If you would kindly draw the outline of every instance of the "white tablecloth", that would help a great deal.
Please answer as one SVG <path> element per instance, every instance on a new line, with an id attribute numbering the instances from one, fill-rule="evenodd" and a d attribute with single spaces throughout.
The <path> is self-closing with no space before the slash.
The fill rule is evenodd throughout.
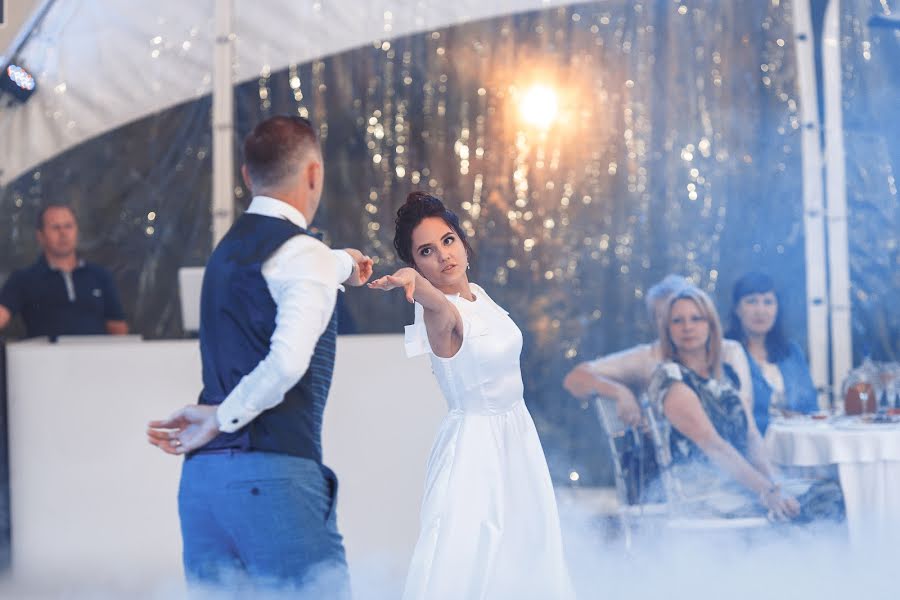
<path id="1" fill-rule="evenodd" d="M 863 423 L 857 418 L 843 418 L 833 422 L 799 419 L 772 423 L 766 433 L 766 443 L 771 457 L 777 464 L 808 467 L 836 464 L 846 505 L 848 529 L 852 543 L 900 544 L 900 424 L 883 424 Z"/>

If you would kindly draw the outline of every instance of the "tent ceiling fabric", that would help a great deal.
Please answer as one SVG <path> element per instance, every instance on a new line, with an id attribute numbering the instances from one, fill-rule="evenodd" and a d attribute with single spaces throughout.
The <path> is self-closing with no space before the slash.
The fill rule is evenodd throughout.
<path id="1" fill-rule="evenodd" d="M 153 113 L 211 93 L 215 0 L 158 0 L 146 3 L 127 0 L 56 0 L 17 57 L 35 74 L 39 89 L 27 103 L 0 108 L 0 186 L 8 183 L 25 171 L 86 140 Z M 284 0 L 234 0 L 235 84 L 254 79 L 265 70 L 275 71 L 379 40 L 475 20 L 568 4 L 550 0 L 457 0 L 453 2 L 354 0 L 323 2 Z"/>

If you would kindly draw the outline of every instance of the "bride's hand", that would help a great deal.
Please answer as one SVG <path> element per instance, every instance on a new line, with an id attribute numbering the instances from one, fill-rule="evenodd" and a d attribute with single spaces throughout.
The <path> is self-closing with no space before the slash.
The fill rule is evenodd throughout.
<path id="1" fill-rule="evenodd" d="M 367 284 L 369 288 L 387 291 L 402 287 L 405 291 L 406 298 L 410 303 L 414 303 L 414 296 L 417 274 L 415 270 L 408 267 L 404 267 L 395 272 L 393 275 L 388 275 L 377 279 Z"/>

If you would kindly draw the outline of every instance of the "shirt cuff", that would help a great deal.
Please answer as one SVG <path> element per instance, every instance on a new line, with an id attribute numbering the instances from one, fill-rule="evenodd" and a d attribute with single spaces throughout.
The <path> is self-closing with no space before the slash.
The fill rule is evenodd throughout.
<path id="1" fill-rule="evenodd" d="M 219 426 L 219 431 L 227 433 L 232 433 L 240 429 L 250 423 L 260 412 L 253 411 L 249 410 L 242 406 L 240 402 L 227 399 L 217 408 L 217 419 Z"/>
<path id="2" fill-rule="evenodd" d="M 340 289 L 343 290 L 342 284 L 351 276 L 355 265 L 353 258 L 345 250 L 332 250 L 332 253 L 337 260 L 337 275 L 338 279 L 337 284 Z"/>

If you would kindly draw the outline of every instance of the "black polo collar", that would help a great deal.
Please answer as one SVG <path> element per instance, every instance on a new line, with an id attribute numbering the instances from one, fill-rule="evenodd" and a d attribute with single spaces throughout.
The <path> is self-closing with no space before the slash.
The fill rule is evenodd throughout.
<path id="1" fill-rule="evenodd" d="M 45 255 L 42 253 L 38 258 L 34 265 L 37 270 L 44 272 L 60 272 L 60 270 L 55 268 L 51 267 L 48 262 Z M 84 267 L 86 263 L 82 258 L 78 258 L 77 260 L 75 269 L 79 269 Z"/>

